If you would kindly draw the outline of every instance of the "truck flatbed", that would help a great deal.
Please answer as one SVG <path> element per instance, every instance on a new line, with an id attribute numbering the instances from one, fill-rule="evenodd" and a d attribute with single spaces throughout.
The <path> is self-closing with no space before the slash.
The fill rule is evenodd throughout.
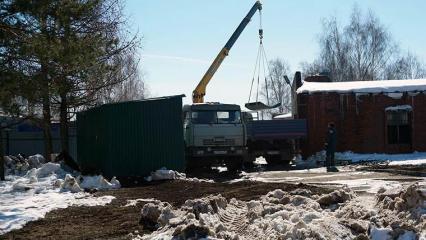
<path id="1" fill-rule="evenodd" d="M 298 148 L 298 139 L 306 138 L 307 134 L 306 119 L 274 119 L 272 120 L 252 120 L 246 122 L 246 129 L 248 153 L 251 158 L 263 156 L 269 164 L 289 164 L 297 152 Z"/>
<path id="2" fill-rule="evenodd" d="M 297 139 L 302 138 L 307 136 L 306 119 L 275 119 L 273 120 L 256 120 L 247 122 L 246 125 L 247 136 L 249 140 L 253 141 L 258 140 L 266 140 L 289 139 Z"/>

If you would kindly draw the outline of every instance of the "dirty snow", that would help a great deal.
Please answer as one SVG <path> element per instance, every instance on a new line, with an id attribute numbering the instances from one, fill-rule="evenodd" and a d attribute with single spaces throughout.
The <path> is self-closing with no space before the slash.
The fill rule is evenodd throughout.
<path id="1" fill-rule="evenodd" d="M 389 165 L 421 165 L 425 164 L 426 166 L 426 156 L 425 158 L 409 160 L 404 160 L 392 161 L 387 164 Z"/>
<path id="2" fill-rule="evenodd" d="M 116 189 L 121 187 L 121 185 L 119 181 L 114 177 L 110 181 L 106 180 L 103 176 L 99 175 L 95 176 L 81 176 L 81 181 L 80 186 L 85 189 L 96 189 L 101 190 Z"/>
<path id="3" fill-rule="evenodd" d="M 155 202 L 158 200 L 151 198 L 138 198 L 140 199 L 135 199 L 127 200 L 127 201 L 126 205 L 122 206 L 125 207 L 135 206 L 139 203 L 148 202 Z"/>
<path id="4" fill-rule="evenodd" d="M 346 151 L 348 152 L 336 153 L 335 156 L 336 160 L 347 160 L 353 163 L 359 162 L 378 161 L 388 161 L 392 163 L 392 165 L 399 165 L 399 160 L 401 164 L 404 163 L 413 165 L 416 164 L 426 164 L 426 152 L 416 152 L 404 154 L 385 154 L 381 153 L 365 154 L 354 153 L 350 151 Z"/>
<path id="5" fill-rule="evenodd" d="M 396 154 L 374 153 L 369 154 L 359 153 L 355 153 L 351 151 L 347 151 L 345 152 L 335 152 L 335 158 L 337 163 L 342 162 L 354 163 L 367 162 L 386 162 L 390 165 L 419 165 L 426 164 L 426 152 L 418 152 L 416 151 L 412 153 Z M 297 161 L 296 164 L 302 166 L 314 166 L 319 165 L 325 161 L 325 151 L 320 151 L 304 160 Z"/>
<path id="6" fill-rule="evenodd" d="M 94 197 L 93 195 L 83 192 L 86 189 L 99 189 L 97 190 L 120 188 L 119 182 L 114 178 L 110 183 L 101 176 L 81 176 L 75 177 L 78 173 L 69 173 L 62 168 L 61 164 L 49 162 L 45 163 L 44 158 L 40 155 L 35 155 L 26 159 L 20 156 L 14 157 L 6 157 L 6 181 L 0 181 L 0 234 L 21 228 L 28 222 L 43 218 L 49 212 L 55 209 L 66 208 L 69 206 L 89 206 L 104 205 L 109 203 L 115 198 L 112 196 Z"/>
<path id="7" fill-rule="evenodd" d="M 272 191 L 256 200 L 244 201 L 233 199 L 228 200 L 220 195 L 211 195 L 204 198 L 188 200 L 179 208 L 175 208 L 166 202 L 147 203 L 142 207 L 140 222 L 147 229 L 151 229 L 153 233 L 145 235 L 132 234 L 132 238 L 141 240 L 146 239 L 249 239 L 353 239 L 357 237 L 363 239 L 415 239 L 425 235 L 426 223 L 426 200 L 425 189 L 421 186 L 415 184 L 405 188 L 381 189 L 369 205 L 348 188 L 343 188 L 322 196 L 313 195 L 309 190 L 301 191 L 285 192 L 279 189 Z"/>
<path id="8" fill-rule="evenodd" d="M 419 92 L 426 91 L 426 79 L 412 79 L 408 80 L 393 80 L 371 81 L 360 81 L 338 82 L 304 82 L 302 86 L 298 90 L 297 88 L 297 93 L 329 92 L 333 92 L 344 93 L 348 92 L 363 93 L 381 93 L 404 92 Z"/>
<path id="9" fill-rule="evenodd" d="M 149 182 L 151 181 L 168 180 L 180 180 L 198 182 L 209 182 L 213 183 L 215 181 L 207 179 L 192 178 L 188 178 L 185 173 L 181 173 L 177 171 L 171 170 L 169 170 L 163 167 L 163 168 L 157 170 L 152 172 L 150 176 L 145 177 L 145 180 Z"/>
<path id="10" fill-rule="evenodd" d="M 265 158 L 263 157 L 258 157 L 254 162 L 255 164 L 260 165 L 266 165 L 267 163 Z"/>
<path id="11" fill-rule="evenodd" d="M 355 191 L 363 191 L 367 193 L 375 194 L 381 189 L 390 189 L 401 188 L 402 186 L 401 182 L 396 181 L 392 181 L 388 180 L 386 181 L 378 179 L 365 178 L 365 179 L 336 180 L 324 182 L 324 184 L 331 184 L 336 185 L 336 184 L 349 187 Z"/>

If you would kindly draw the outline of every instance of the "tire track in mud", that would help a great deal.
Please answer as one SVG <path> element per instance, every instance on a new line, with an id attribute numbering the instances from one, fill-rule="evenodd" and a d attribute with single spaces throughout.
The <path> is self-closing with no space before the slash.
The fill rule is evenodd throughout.
<path id="1" fill-rule="evenodd" d="M 226 228 L 233 232 L 240 234 L 243 234 L 247 228 L 249 224 L 247 217 L 248 213 L 248 209 L 245 203 L 237 201 L 238 202 L 232 202 L 226 206 L 225 210 L 219 209 L 218 216 L 219 214 L 219 219 L 223 224 Z"/>

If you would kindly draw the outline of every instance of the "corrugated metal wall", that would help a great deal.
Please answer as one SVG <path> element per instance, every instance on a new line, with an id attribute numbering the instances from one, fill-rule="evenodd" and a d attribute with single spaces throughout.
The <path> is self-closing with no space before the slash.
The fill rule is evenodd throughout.
<path id="1" fill-rule="evenodd" d="M 95 171 L 110 177 L 115 176 L 146 176 L 152 171 L 164 167 L 175 170 L 182 171 L 185 165 L 183 135 L 182 112 L 182 95 L 152 99 L 103 105 L 77 114 L 77 137 L 78 161 L 84 171 L 90 172 Z"/>

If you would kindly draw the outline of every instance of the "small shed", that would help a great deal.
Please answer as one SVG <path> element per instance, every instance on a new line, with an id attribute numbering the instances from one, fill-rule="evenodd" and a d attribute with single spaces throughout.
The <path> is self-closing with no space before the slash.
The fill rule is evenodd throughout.
<path id="1" fill-rule="evenodd" d="M 308 156 L 324 149 L 324 145 L 328 122 L 335 122 L 338 140 L 337 145 L 337 151 L 352 151 L 360 153 L 397 153 L 417 151 L 426 151 L 426 79 L 400 80 L 359 81 L 345 82 L 325 82 L 322 78 L 317 82 L 315 77 L 310 76 L 297 91 L 297 102 L 298 118 L 307 118 L 308 138 L 302 146 L 303 155 Z"/>
<path id="2" fill-rule="evenodd" d="M 149 175 L 151 171 L 164 167 L 174 170 L 183 171 L 185 166 L 182 115 L 182 95 L 178 95 L 134 101 L 106 104 L 77 114 L 77 148 L 78 162 L 83 172 L 90 173 L 97 172 L 109 177 L 115 176 L 120 177 L 133 177 Z"/>

